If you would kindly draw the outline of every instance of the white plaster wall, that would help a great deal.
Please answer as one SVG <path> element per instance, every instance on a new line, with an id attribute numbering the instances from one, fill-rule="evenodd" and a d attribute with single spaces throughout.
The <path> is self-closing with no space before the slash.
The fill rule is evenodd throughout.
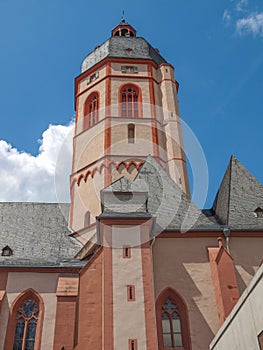
<path id="1" fill-rule="evenodd" d="M 263 305 L 262 301 L 263 291 L 263 265 L 252 280 L 252 284 L 247 288 L 234 308 L 222 326 L 210 346 L 210 350 L 223 350 L 227 349 L 236 350 L 258 350 L 260 349 L 257 336 L 260 334 L 263 329 Z"/>
<path id="2" fill-rule="evenodd" d="M 7 282 L 6 295 L 2 310 L 0 317 L 0 349 L 4 349 L 4 343 L 8 318 L 9 310 L 13 302 L 19 294 L 28 289 L 31 288 L 38 292 L 42 298 L 44 303 L 44 318 L 42 335 L 41 350 L 49 350 L 53 348 L 54 334 L 56 311 L 56 304 L 57 300 L 56 295 L 56 290 L 58 278 L 58 274 L 19 272 L 12 272 L 14 273 L 9 273 Z"/>
<path id="3" fill-rule="evenodd" d="M 142 267 L 141 248 L 132 248 L 130 260 L 123 258 L 123 253 L 122 248 L 115 248 L 112 252 L 113 293 L 114 343 L 114 350 L 121 350 L 128 349 L 128 339 L 138 339 L 138 349 L 142 350 L 146 350 L 145 310 L 144 305 L 143 279 L 142 276 Z M 120 243 L 125 235 L 125 244 L 133 243 L 132 242 L 129 237 L 136 236 L 136 240 L 140 239 L 140 226 L 119 226 L 117 225 L 113 227 L 113 241 Z M 127 301 L 127 285 L 135 285 L 135 301 Z"/>

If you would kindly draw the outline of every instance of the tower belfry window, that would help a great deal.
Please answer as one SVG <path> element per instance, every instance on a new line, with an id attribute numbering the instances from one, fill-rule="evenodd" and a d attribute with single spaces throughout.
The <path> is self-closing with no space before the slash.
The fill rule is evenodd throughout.
<path id="1" fill-rule="evenodd" d="M 83 126 L 84 130 L 94 125 L 98 122 L 98 115 L 99 101 L 99 97 L 97 93 L 92 93 L 88 98 L 85 103 L 84 110 L 84 121 Z"/>
<path id="2" fill-rule="evenodd" d="M 122 88 L 121 93 L 121 115 L 122 117 L 133 118 L 138 118 L 139 116 L 139 112 L 138 99 L 139 101 L 138 94 L 138 90 L 133 86 L 131 86 L 127 85 Z"/>

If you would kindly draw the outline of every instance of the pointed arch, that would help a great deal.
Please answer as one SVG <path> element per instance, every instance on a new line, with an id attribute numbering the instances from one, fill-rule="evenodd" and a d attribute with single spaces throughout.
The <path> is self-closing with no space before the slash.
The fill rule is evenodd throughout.
<path id="1" fill-rule="evenodd" d="M 127 164 L 123 161 L 117 164 L 116 165 L 116 169 L 118 172 L 121 167 L 121 171 L 125 168 L 127 171 Z"/>
<path id="2" fill-rule="evenodd" d="M 172 288 L 169 287 L 163 290 L 157 299 L 156 304 L 156 316 L 157 324 L 158 340 L 159 350 L 171 349 L 190 350 L 192 349 L 191 344 L 189 322 L 187 306 L 184 300 L 180 294 Z"/>
<path id="3" fill-rule="evenodd" d="M 137 165 L 137 170 L 139 171 L 142 166 L 143 166 L 144 162 L 139 162 Z"/>
<path id="4" fill-rule="evenodd" d="M 12 304 L 10 310 L 7 331 L 5 343 L 5 349 L 8 350 L 19 349 L 24 350 L 28 349 L 41 350 L 41 341 L 43 324 L 44 312 L 44 303 L 42 298 L 35 290 L 31 288 L 19 294 Z"/>
<path id="5" fill-rule="evenodd" d="M 85 175 L 84 178 L 84 180 L 86 183 L 88 178 L 90 175 L 92 179 L 93 177 L 93 170 L 88 170 Z"/>
<path id="6" fill-rule="evenodd" d="M 135 169 L 137 174 L 137 166 L 136 162 L 132 161 L 131 160 L 128 164 L 127 162 L 127 172 L 131 174 Z"/>
<path id="7" fill-rule="evenodd" d="M 102 174 L 103 172 L 104 170 L 105 172 L 106 166 L 104 163 L 100 165 L 99 169 L 99 173 Z"/>
<path id="8" fill-rule="evenodd" d="M 85 178 L 83 174 L 82 174 L 78 177 L 77 182 L 78 187 L 79 186 L 82 179 L 86 180 L 85 179 Z"/>
<path id="9" fill-rule="evenodd" d="M 91 127 L 97 123 L 98 122 L 99 114 L 99 92 L 97 91 L 93 91 L 87 98 L 84 104 L 84 108 L 83 125 L 83 130 L 85 130 Z"/>
<path id="10" fill-rule="evenodd" d="M 121 86 L 119 90 L 119 116 L 125 118 L 137 118 L 142 117 L 142 96 L 140 87 L 134 84 L 130 83 Z"/>

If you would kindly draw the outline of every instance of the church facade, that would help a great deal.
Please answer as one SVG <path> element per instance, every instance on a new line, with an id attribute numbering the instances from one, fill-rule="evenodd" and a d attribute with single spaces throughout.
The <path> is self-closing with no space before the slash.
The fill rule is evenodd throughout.
<path id="1" fill-rule="evenodd" d="M 252 279 L 262 261 L 263 233 L 263 187 L 236 158 L 232 156 L 211 209 L 201 210 L 191 201 L 178 102 L 178 83 L 174 76 L 174 68 L 144 38 L 138 37 L 135 29 L 124 20 L 112 30 L 110 38 L 91 52 L 83 61 L 80 74 L 75 80 L 75 96 L 76 116 L 73 149 L 72 172 L 70 179 L 71 203 L 0 203 L 0 349 L 9 350 L 170 350 L 202 350 L 206 349 Z"/>

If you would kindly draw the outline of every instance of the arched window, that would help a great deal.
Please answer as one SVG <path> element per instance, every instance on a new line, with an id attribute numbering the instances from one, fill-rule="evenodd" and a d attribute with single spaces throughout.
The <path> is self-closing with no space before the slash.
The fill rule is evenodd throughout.
<path id="1" fill-rule="evenodd" d="M 98 115 L 99 101 L 99 97 L 98 93 L 94 92 L 96 93 L 92 93 L 87 99 L 84 106 L 84 116 L 83 129 L 85 130 L 90 127 L 94 125 L 98 122 Z"/>
<path id="2" fill-rule="evenodd" d="M 128 143 L 134 143 L 135 141 L 135 125 L 133 124 L 128 124 Z"/>
<path id="3" fill-rule="evenodd" d="M 8 325 L 5 348 L 7 350 L 36 350 L 40 349 L 41 336 L 43 317 L 43 302 L 39 295 L 32 290 L 30 288 L 29 290 L 21 294 L 15 301 L 11 309 Z"/>
<path id="4" fill-rule="evenodd" d="M 132 85 L 126 85 L 121 89 L 120 93 L 121 113 L 121 117 L 134 118 L 138 118 L 140 113 L 139 108 L 139 89 Z"/>
<path id="5" fill-rule="evenodd" d="M 177 349 L 190 350 L 191 348 L 189 326 L 187 310 L 186 304 L 183 300 L 180 295 L 170 288 L 168 288 L 160 295 L 157 301 L 156 305 L 158 336 L 159 349 Z"/>
<path id="6" fill-rule="evenodd" d="M 86 227 L 90 225 L 90 220 L 91 222 L 90 217 L 91 216 L 90 211 L 88 211 L 85 213 L 84 220 L 84 227 Z"/>
<path id="7" fill-rule="evenodd" d="M 179 347 L 183 347 L 182 338 L 181 322 L 180 318 L 177 305 L 173 304 L 171 300 L 167 298 L 166 302 L 162 307 L 162 327 L 163 339 L 164 347 L 167 348 L 171 347 L 172 348 Z"/>

